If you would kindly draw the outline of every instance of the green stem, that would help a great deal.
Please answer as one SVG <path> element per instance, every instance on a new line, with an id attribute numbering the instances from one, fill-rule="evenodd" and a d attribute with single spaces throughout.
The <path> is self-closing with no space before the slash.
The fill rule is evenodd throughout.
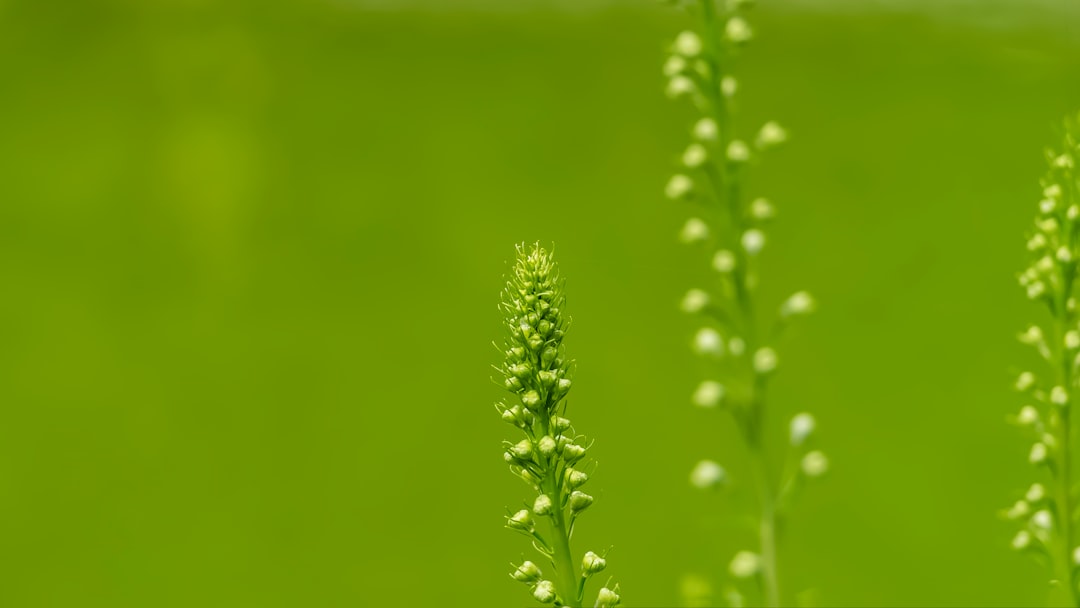
<path id="1" fill-rule="evenodd" d="M 1071 420 L 1069 406 L 1059 407 L 1051 405 L 1055 408 L 1056 436 L 1060 451 L 1059 473 L 1056 486 L 1057 521 L 1060 531 L 1059 537 L 1058 556 L 1053 561 L 1058 565 L 1056 575 L 1060 585 L 1066 586 L 1068 590 L 1069 606 L 1080 606 L 1080 591 L 1074 583 L 1073 570 L 1073 549 L 1074 545 L 1072 520 L 1073 514 L 1072 487 Z M 1065 343 L 1064 336 L 1068 330 L 1070 314 L 1067 307 L 1068 295 L 1071 291 L 1072 275 L 1068 269 L 1063 273 L 1066 287 L 1062 301 L 1055 316 L 1055 339 L 1057 346 L 1053 352 L 1059 355 L 1057 370 L 1058 383 L 1072 396 L 1072 366 Z"/>
<path id="2" fill-rule="evenodd" d="M 570 608 L 580 608 L 581 604 L 579 596 L 580 588 L 576 571 L 576 567 L 571 552 L 565 519 L 561 508 L 555 508 L 552 514 L 552 522 L 554 542 L 554 562 L 557 573 L 556 583 L 558 594 L 564 605 Z"/>

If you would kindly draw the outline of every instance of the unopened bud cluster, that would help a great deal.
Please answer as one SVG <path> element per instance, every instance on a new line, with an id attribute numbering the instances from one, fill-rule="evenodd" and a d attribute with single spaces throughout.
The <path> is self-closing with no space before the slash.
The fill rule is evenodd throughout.
<path id="1" fill-rule="evenodd" d="M 1080 183 L 1076 170 L 1080 154 L 1078 121 L 1067 121 L 1063 147 L 1059 150 L 1047 152 L 1048 170 L 1042 181 L 1034 225 L 1026 238 L 1031 263 L 1019 276 L 1019 282 L 1027 297 L 1047 307 L 1050 319 L 1044 325 L 1033 325 L 1018 334 L 1019 341 L 1032 349 L 1043 362 L 1035 371 L 1023 371 L 1016 376 L 1014 387 L 1023 397 L 1024 403 L 1013 420 L 1030 443 L 1026 456 L 1039 478 L 1002 515 L 1021 525 L 1011 543 L 1014 549 L 1036 553 L 1052 565 L 1051 580 L 1065 581 L 1075 604 L 1080 604 L 1080 590 L 1076 559 L 1078 540 L 1070 533 L 1076 523 L 1075 478 L 1072 471 L 1075 454 L 1069 449 L 1073 441 L 1072 414 L 1077 387 L 1077 371 L 1080 366 L 1080 326 L 1078 322 L 1076 297 L 1077 267 L 1077 240 L 1080 235 Z"/>
<path id="2" fill-rule="evenodd" d="M 503 457 L 513 473 L 525 481 L 535 492 L 523 508 L 507 516 L 506 526 L 530 538 L 533 544 L 552 564 L 552 570 L 560 575 L 546 580 L 538 566 L 528 561 L 516 566 L 510 577 L 528 585 L 534 599 L 544 604 L 581 605 L 584 587 L 573 574 L 576 564 L 559 563 L 562 546 L 568 551 L 570 533 L 578 516 L 592 505 L 594 498 L 582 490 L 589 480 L 586 461 L 587 441 L 574 432 L 571 421 L 565 417 L 564 399 L 572 386 L 571 375 L 572 363 L 565 355 L 563 344 L 567 323 L 563 285 L 551 253 L 536 244 L 530 247 L 519 246 L 517 259 L 502 295 L 500 306 L 507 330 L 501 371 L 504 385 L 517 403 L 496 405 L 503 420 L 521 431 L 520 440 L 505 442 Z M 580 566 L 581 577 L 588 578 L 606 568 L 606 559 L 590 551 L 585 553 Z"/>
<path id="3" fill-rule="evenodd" d="M 680 309 L 696 321 L 690 349 L 703 360 L 708 374 L 690 394 L 690 403 L 702 409 L 723 409 L 731 411 L 748 445 L 759 447 L 766 443 L 763 436 L 765 388 L 784 360 L 774 344 L 792 322 L 815 311 L 816 301 L 807 291 L 797 291 L 781 302 L 767 305 L 773 314 L 762 314 L 756 293 L 760 261 L 771 241 L 767 229 L 778 213 L 770 199 L 745 192 L 746 173 L 769 152 L 788 141 L 788 130 L 773 120 L 745 133 L 738 126 L 734 110 L 740 86 L 732 71 L 737 58 L 756 35 L 748 18 L 751 1 L 739 0 L 686 2 L 687 8 L 700 17 L 697 28 L 679 33 L 670 44 L 670 54 L 663 67 L 669 98 L 689 100 L 697 113 L 690 126 L 688 142 L 677 158 L 678 168 L 664 187 L 667 198 L 687 207 L 689 217 L 677 233 L 680 241 L 702 251 L 708 263 L 707 278 L 682 296 Z M 781 478 L 759 480 L 757 486 L 769 488 L 759 499 L 764 518 L 773 517 L 774 509 L 766 504 L 785 500 L 784 492 L 802 486 L 802 481 L 823 475 L 829 467 L 824 453 L 809 448 L 816 425 L 812 416 L 804 413 L 793 418 L 788 448 L 789 464 Z M 760 563 L 760 555 L 774 556 L 772 548 L 755 553 L 743 552 L 732 562 L 731 573 L 735 578 L 749 578 L 761 570 L 764 579 L 774 579 L 775 563 Z M 692 486 L 703 489 L 723 487 L 728 475 L 719 463 L 706 459 L 694 465 L 688 477 Z M 766 459 L 761 449 L 754 449 L 747 458 Z"/>

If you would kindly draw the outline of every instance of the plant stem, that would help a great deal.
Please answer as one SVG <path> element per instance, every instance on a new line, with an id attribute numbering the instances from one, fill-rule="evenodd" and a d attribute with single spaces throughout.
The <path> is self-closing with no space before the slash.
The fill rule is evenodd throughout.
<path id="1" fill-rule="evenodd" d="M 569 544 L 569 540 L 562 509 L 556 508 L 552 514 L 552 523 L 554 542 L 554 559 L 558 577 L 556 582 L 559 595 L 565 607 L 572 608 L 580 608 L 581 604 L 579 598 L 579 588 L 576 570 Z"/>
<path id="2" fill-rule="evenodd" d="M 761 445 L 751 450 L 751 458 L 757 483 L 761 510 L 759 532 L 761 559 L 761 573 L 764 601 L 766 608 L 778 608 L 780 605 L 776 550 L 776 518 L 774 494 L 769 476 L 767 462 Z"/>
<path id="3" fill-rule="evenodd" d="M 1059 565 L 1056 575 L 1060 584 L 1068 588 L 1067 598 L 1070 606 L 1080 606 L 1080 593 L 1073 581 L 1073 529 L 1072 520 L 1073 512 L 1071 466 L 1071 421 L 1069 406 L 1055 408 L 1056 437 L 1061 453 L 1059 474 L 1056 486 L 1057 519 L 1060 531 L 1059 555 L 1053 561 Z M 1055 315 L 1055 339 L 1057 346 L 1053 352 L 1059 355 L 1057 370 L 1058 385 L 1071 392 L 1073 387 L 1072 366 L 1065 344 L 1065 335 L 1068 329 L 1070 315 L 1067 304 L 1072 282 L 1070 268 L 1063 272 L 1067 288 Z"/>

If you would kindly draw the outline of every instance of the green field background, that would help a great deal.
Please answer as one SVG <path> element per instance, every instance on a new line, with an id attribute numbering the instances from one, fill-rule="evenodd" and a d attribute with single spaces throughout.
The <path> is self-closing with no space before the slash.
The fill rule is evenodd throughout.
<path id="1" fill-rule="evenodd" d="M 187 0 L 0 1 L 0 607 L 526 606 L 530 598 L 506 574 L 528 548 L 500 522 L 528 493 L 502 463 L 500 441 L 513 436 L 494 410 L 498 293 L 516 242 L 553 243 L 568 282 L 569 352 L 579 362 L 569 410 L 579 430 L 596 438 L 595 505 L 579 525 L 577 549 L 606 550 L 628 607 L 680 606 L 680 580 L 691 572 L 720 582 L 731 555 L 753 545 L 740 495 L 693 493 L 686 476 L 698 458 L 715 458 L 743 481 L 742 448 L 726 416 L 694 409 L 688 399 L 703 371 L 687 346 L 696 327 L 676 310 L 682 293 L 707 275 L 706 262 L 675 239 L 690 209 L 661 196 L 694 115 L 662 96 L 664 45 L 689 21 L 671 8 L 641 0 L 562 11 L 569 3 L 424 4 Z M 763 302 L 808 288 L 822 308 L 781 343 L 771 422 L 777 441 L 791 413 L 814 411 L 833 471 L 804 496 L 788 527 L 779 565 L 786 594 L 838 606 L 1025 606 L 1045 601 L 1045 568 L 1006 548 L 1014 528 L 997 517 L 1036 477 L 1026 461 L 1028 446 L 1005 421 L 1023 403 L 1009 388 L 1014 374 L 1034 361 L 1013 338 L 1036 314 L 1014 281 L 1025 263 L 1024 236 L 1038 201 L 1043 149 L 1064 113 L 1080 108 L 1080 14 L 1070 2 L 956 4 L 762 3 L 751 18 L 758 34 L 742 65 L 742 112 L 748 126 L 775 118 L 790 129 L 793 141 L 755 172 L 750 191 L 772 197 L 781 212 L 764 255 Z"/>

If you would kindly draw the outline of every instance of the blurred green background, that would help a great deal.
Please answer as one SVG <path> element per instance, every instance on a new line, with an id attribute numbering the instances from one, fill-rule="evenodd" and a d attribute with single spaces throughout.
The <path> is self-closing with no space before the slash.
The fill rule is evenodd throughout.
<path id="1" fill-rule="evenodd" d="M 690 407 L 688 397 L 702 373 L 687 346 L 695 327 L 676 311 L 682 293 L 706 274 L 705 261 L 675 241 L 689 208 L 663 200 L 662 187 L 686 141 L 692 113 L 662 96 L 664 45 L 689 21 L 654 2 L 456 2 L 208 0 L 0 1 L 0 606 L 522 606 L 529 598 L 505 574 L 528 547 L 500 526 L 502 514 L 527 494 L 501 463 L 500 442 L 511 435 L 490 404 L 502 394 L 490 381 L 500 329 L 496 300 L 515 242 L 553 242 L 569 284 L 570 352 L 579 362 L 570 411 L 579 429 L 597 438 L 596 504 L 579 529 L 578 549 L 614 547 L 608 559 L 629 606 L 678 606 L 680 578 L 691 572 L 719 579 L 731 555 L 751 542 L 735 498 L 691 492 L 686 475 L 698 458 L 715 457 L 739 480 L 741 448 L 726 417 Z M 810 588 L 823 605 L 1029 606 L 1045 600 L 1044 568 L 1006 549 L 1014 528 L 996 517 L 1035 478 L 1025 460 L 1028 447 L 1004 419 L 1022 404 L 1008 389 L 1013 373 L 1032 361 L 1012 337 L 1035 315 L 1013 280 L 1026 261 L 1022 235 L 1035 211 L 1044 148 L 1063 114 L 1080 106 L 1080 13 L 1073 2 L 762 2 L 751 21 L 758 34 L 741 69 L 745 126 L 777 118 L 794 139 L 757 171 L 751 190 L 772 197 L 781 211 L 765 256 L 764 302 L 806 287 L 822 302 L 821 312 L 784 340 L 774 396 L 775 432 L 798 410 L 815 412 L 834 472 L 806 494 L 790 524 L 780 564 L 788 593 Z"/>

